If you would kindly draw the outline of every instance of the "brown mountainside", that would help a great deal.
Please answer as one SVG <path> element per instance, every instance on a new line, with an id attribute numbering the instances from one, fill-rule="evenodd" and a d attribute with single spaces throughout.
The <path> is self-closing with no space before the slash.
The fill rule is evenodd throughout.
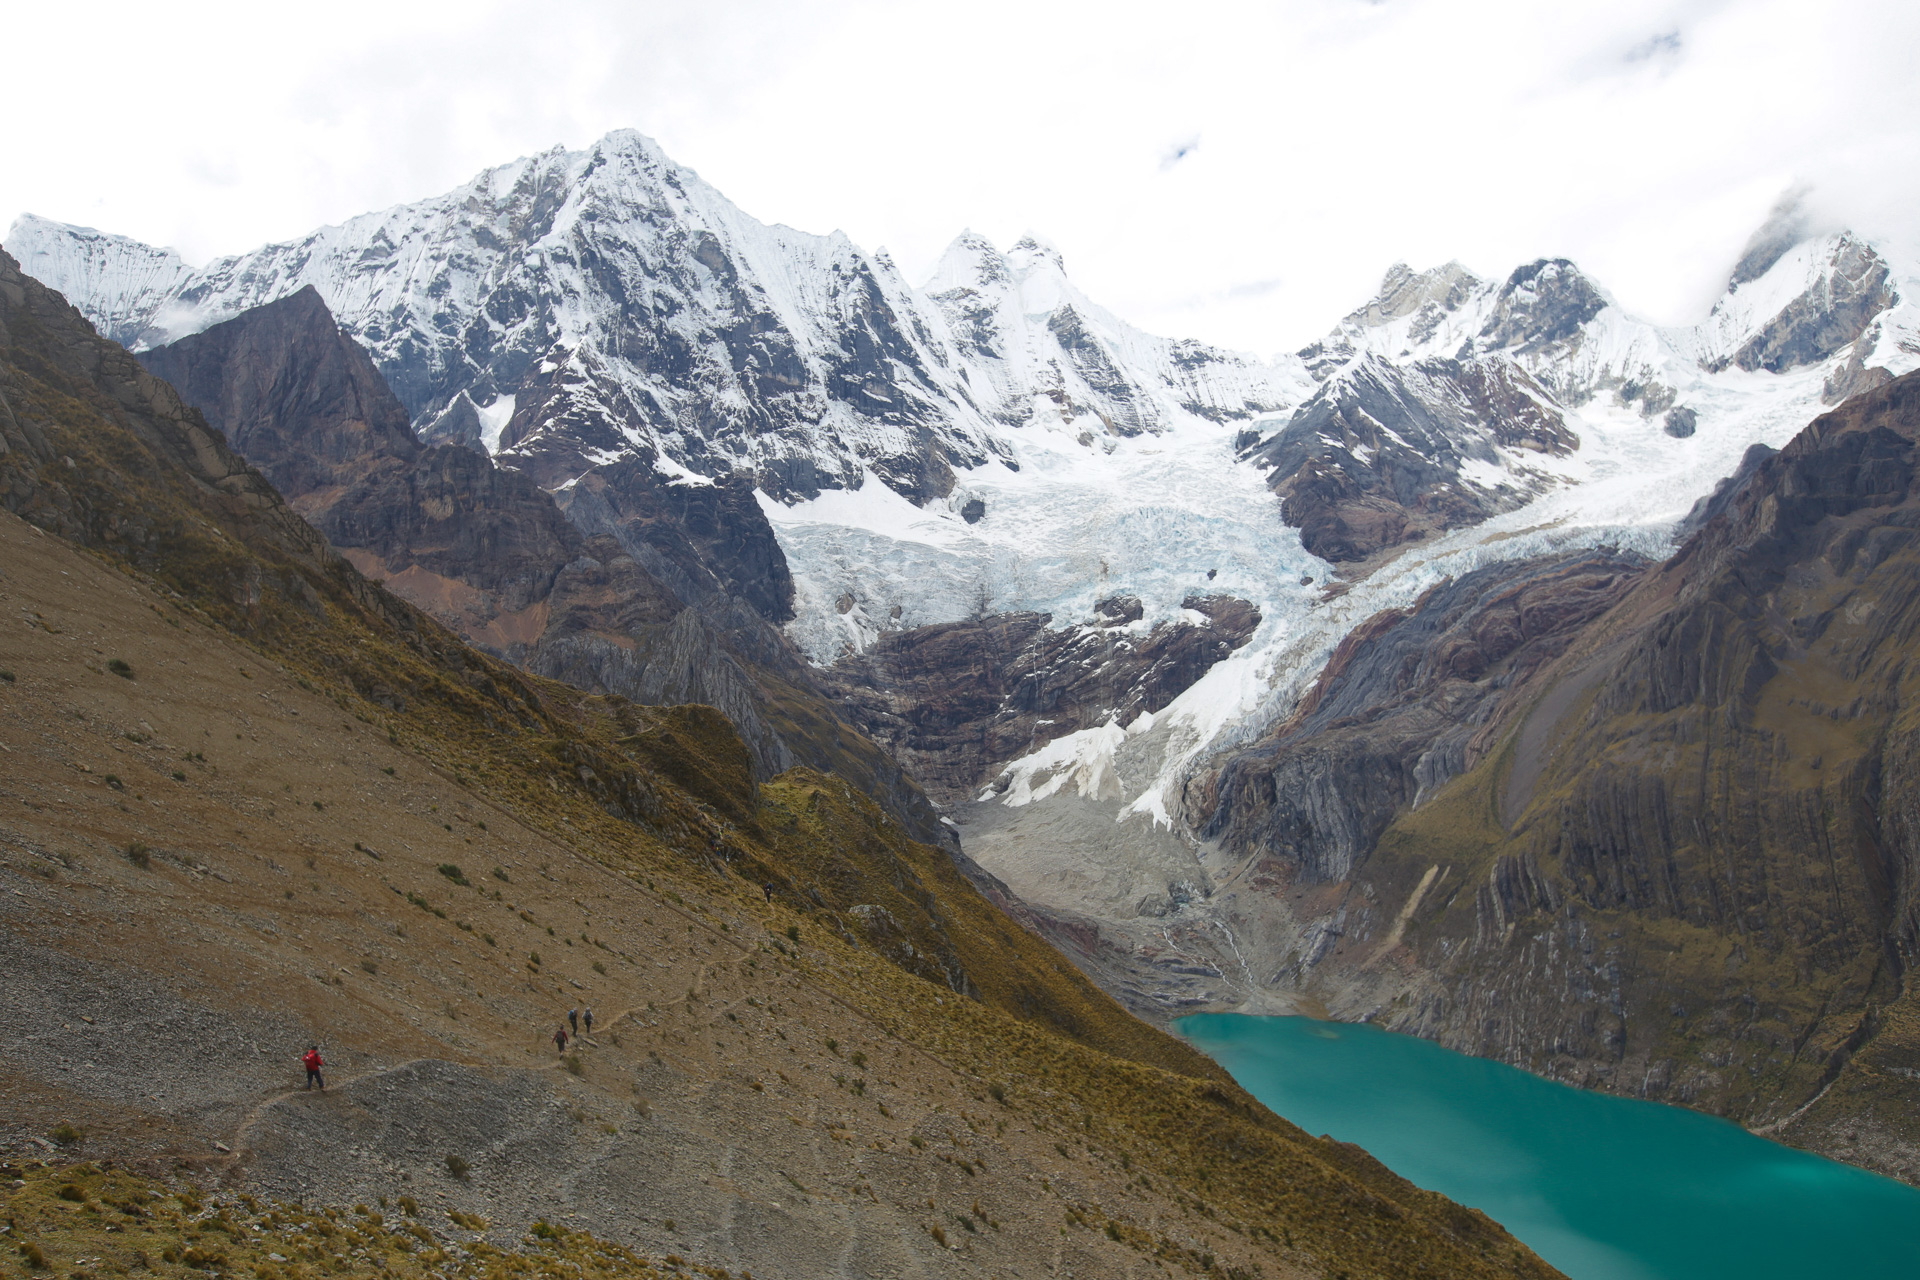
<path id="1" fill-rule="evenodd" d="M 943 839 L 942 827 L 918 787 L 887 755 L 838 716 L 776 624 L 791 616 L 792 581 L 771 529 L 745 482 L 671 484 L 644 461 L 627 460 L 591 469 L 561 493 L 565 509 L 527 473 L 495 466 L 483 451 L 461 445 L 424 445 L 414 438 L 404 409 L 363 349 L 341 330 L 311 287 L 139 357 L 149 370 L 166 378 L 358 568 L 490 653 L 587 690 L 656 705 L 697 702 L 719 707 L 742 733 L 762 779 L 799 764 L 837 772 L 876 797 L 922 839 Z"/>
<path id="2" fill-rule="evenodd" d="M 1650 571 L 1575 562 L 1510 570 L 1490 594 L 1470 578 L 1431 596 L 1411 615 L 1379 618 L 1328 671 L 1307 712 L 1268 744 L 1233 758 L 1193 800 L 1212 805 L 1214 833 L 1301 914 L 1304 943 L 1290 955 L 1284 981 L 1320 995 L 1331 1008 L 1591 1086 L 1698 1106 L 1910 1180 L 1920 1180 L 1920 1037 L 1908 975 L 1916 937 L 1916 644 L 1920 642 L 1920 377 L 1907 376 L 1855 397 L 1813 423 L 1775 457 L 1754 458 L 1675 557 Z M 1512 596 L 1504 659 L 1476 641 L 1462 599 Z M 1341 780 L 1367 771 L 1403 781 L 1387 809 L 1359 806 Z M 1411 703 L 1389 676 L 1403 664 L 1444 675 Z M 1349 838 L 1341 859 L 1324 857 L 1335 831 Z"/>
<path id="3" fill-rule="evenodd" d="M 1125 1275 L 1145 1266 L 1202 1275 L 1496 1276 L 1552 1274 L 1495 1226 L 1263 1111 L 1202 1057 L 1128 1016 L 845 781 L 800 769 L 756 783 L 749 752 L 717 714 L 587 695 L 488 658 L 353 571 L 168 387 L 0 257 L 0 548 L 1 640 L 0 995 L 12 1033 L 0 1070 L 0 1134 L 18 1150 L 121 1163 L 214 1190 L 165 1202 L 80 1167 L 70 1215 L 38 1173 L 8 1205 L 52 1267 L 146 1268 L 171 1277 L 242 1261 L 268 1280 L 332 1273 L 515 1275 L 587 1229 L 651 1259 L 583 1252 L 595 1273 L 727 1266 L 764 1276 Z M 563 1060 L 546 1038 L 567 1006 L 592 1005 L 599 1021 Z M 326 1094 L 296 1092 L 295 1054 L 317 1039 L 330 1057 Z M 261 1256 L 251 1226 L 298 1224 L 286 1254 Z M 264 1224 L 241 1190 L 308 1206 Z M 353 1205 L 382 1205 L 408 1232 L 368 1227 Z"/>

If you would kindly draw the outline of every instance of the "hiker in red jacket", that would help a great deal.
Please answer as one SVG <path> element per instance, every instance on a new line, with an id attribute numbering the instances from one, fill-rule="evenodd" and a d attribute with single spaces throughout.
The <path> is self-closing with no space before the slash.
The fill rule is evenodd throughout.
<path id="1" fill-rule="evenodd" d="M 555 1033 L 553 1038 L 561 1055 L 565 1055 L 568 1039 L 567 1028 L 563 1024 Z"/>
<path id="2" fill-rule="evenodd" d="M 306 1073 L 306 1089 L 311 1090 L 317 1085 L 324 1092 L 325 1086 L 322 1071 L 324 1064 L 317 1045 L 310 1045 L 302 1060 Z"/>

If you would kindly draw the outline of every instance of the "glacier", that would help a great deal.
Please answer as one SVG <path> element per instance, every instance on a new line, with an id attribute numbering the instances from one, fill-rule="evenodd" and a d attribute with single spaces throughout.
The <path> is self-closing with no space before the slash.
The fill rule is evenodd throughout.
<path id="1" fill-rule="evenodd" d="M 1597 545 L 1665 555 L 1678 521 L 1757 444 L 1777 448 L 1848 389 L 1920 366 L 1920 283 L 1911 254 L 1849 234 L 1759 237 L 1700 324 L 1662 327 L 1633 316 L 1571 262 L 1547 258 L 1485 280 L 1458 264 L 1389 270 L 1378 293 L 1303 350 L 1266 359 L 1142 332 L 1080 293 L 1058 249 L 1033 236 L 1002 249 L 972 232 L 958 235 L 928 280 L 912 286 L 883 253 L 753 219 L 639 133 L 620 130 L 579 151 L 556 149 L 488 170 L 454 191 L 193 268 L 167 249 L 28 216 L 4 240 L 26 270 L 67 295 L 103 333 L 136 348 L 166 342 L 311 284 L 381 367 L 423 432 L 470 413 L 469 443 L 557 491 L 618 460 L 641 457 L 675 484 L 749 473 L 795 578 L 794 643 L 822 666 L 889 631 L 1028 609 L 1074 625 L 1117 594 L 1142 602 L 1142 628 L 1179 617 L 1194 594 L 1234 594 L 1262 611 L 1255 637 L 1159 712 L 1057 739 L 1006 765 L 980 803 L 1024 811 L 1066 795 L 1099 804 L 1113 821 L 1183 832 L 1182 784 L 1199 763 L 1286 715 L 1348 630 L 1383 608 L 1408 606 L 1435 583 L 1500 560 Z M 1413 513 L 1460 510 L 1359 561 L 1322 559 L 1285 520 L 1270 447 L 1284 438 L 1311 475 Z M 1438 461 L 1368 407 L 1383 383 L 1451 434 Z M 1345 393 L 1344 428 L 1301 437 L 1304 409 Z M 1501 403 L 1539 419 L 1534 438 L 1506 433 Z M 1509 398 L 1490 409 L 1482 393 L 1490 376 Z"/>

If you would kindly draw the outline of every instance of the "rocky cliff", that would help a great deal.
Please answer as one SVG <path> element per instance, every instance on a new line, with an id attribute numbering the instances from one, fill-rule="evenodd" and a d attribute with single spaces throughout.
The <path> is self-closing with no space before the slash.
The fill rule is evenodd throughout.
<path id="1" fill-rule="evenodd" d="M 1264 981 L 1314 994 L 1341 1016 L 1362 1016 L 1587 1085 L 1700 1106 L 1908 1177 L 1920 1176 L 1920 1101 L 1907 976 L 1915 946 L 1913 643 L 1920 632 L 1920 377 L 1909 375 L 1845 402 L 1772 456 L 1757 456 L 1671 560 L 1648 570 L 1621 563 L 1504 568 L 1480 585 L 1469 578 L 1356 632 L 1301 713 L 1268 747 L 1235 757 L 1219 774 L 1211 834 L 1308 928 L 1312 942 L 1271 957 Z M 1432 674 L 1460 664 L 1491 677 L 1488 693 Z M 1475 612 L 1508 638 L 1487 650 Z"/>
<path id="2" fill-rule="evenodd" d="M 1291 867 L 1289 878 L 1305 884 L 1347 881 L 1395 816 L 1429 798 L 1476 761 L 1485 728 L 1534 676 L 1627 594 L 1646 569 L 1643 561 L 1604 553 L 1583 553 L 1489 567 L 1433 588 L 1408 609 L 1378 613 L 1343 639 L 1307 697 L 1283 725 L 1190 786 L 1188 809 L 1208 815 L 1200 834 L 1234 853 L 1253 853 Z"/>
<path id="3" fill-rule="evenodd" d="M 1106 723 L 1125 724 L 1165 706 L 1249 638 L 1260 621 L 1259 611 L 1245 601 L 1218 596 L 1189 598 L 1186 606 L 1199 619 L 1145 627 L 1139 602 L 1126 596 L 1101 602 L 1094 622 L 1053 630 L 1049 615 L 1028 613 L 992 616 L 883 635 L 869 650 L 845 658 L 821 675 L 821 683 L 847 716 L 918 777 L 933 798 L 948 805 L 970 799 L 1005 763 L 1058 738 Z"/>
<path id="4" fill-rule="evenodd" d="M 912 781 L 879 750 L 835 718 L 777 625 L 791 616 L 792 583 L 780 550 L 745 480 L 669 479 L 639 458 L 614 461 L 577 478 L 556 501 L 527 472 L 498 467 L 485 453 L 457 444 L 424 444 L 414 437 L 405 411 L 363 349 L 342 331 L 310 287 L 139 357 L 149 370 L 167 378 L 361 570 L 453 628 L 469 642 L 578 687 L 657 705 L 697 702 L 717 706 L 739 727 L 762 778 L 802 763 L 846 773 L 925 838 L 941 839 L 942 829 Z"/>
<path id="5" fill-rule="evenodd" d="M 1432 357 L 1402 367 L 1370 354 L 1330 376 L 1273 436 L 1247 448 L 1242 456 L 1270 471 L 1269 485 L 1283 500 L 1282 514 L 1309 551 L 1333 562 L 1353 561 L 1521 506 L 1558 482 L 1545 470 L 1503 463 L 1503 458 L 1566 456 L 1580 445 L 1551 396 L 1522 369 L 1506 359 Z"/>

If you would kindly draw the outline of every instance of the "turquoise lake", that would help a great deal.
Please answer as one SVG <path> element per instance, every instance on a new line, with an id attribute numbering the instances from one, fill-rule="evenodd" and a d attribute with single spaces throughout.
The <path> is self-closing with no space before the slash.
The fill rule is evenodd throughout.
<path id="1" fill-rule="evenodd" d="M 1217 1061 L 1268 1107 L 1312 1133 L 1355 1142 L 1408 1180 L 1485 1212 L 1574 1280 L 1809 1280 L 1815 1278 L 1920 1277 L 1920 1190 L 1767 1141 L 1724 1121 L 1688 1110 L 1583 1091 L 1371 1026 L 1327 1023 L 1306 1018 L 1205 1014 L 1179 1020 L 1177 1032 Z"/>

